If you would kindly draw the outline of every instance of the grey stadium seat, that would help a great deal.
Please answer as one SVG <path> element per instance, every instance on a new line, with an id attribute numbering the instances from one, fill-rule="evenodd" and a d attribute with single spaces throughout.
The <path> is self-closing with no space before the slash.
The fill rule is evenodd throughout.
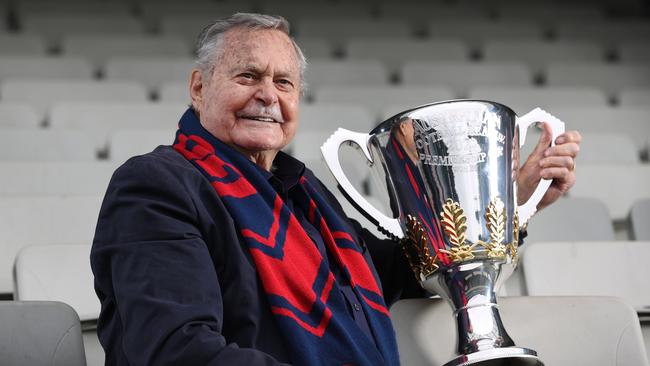
<path id="1" fill-rule="evenodd" d="M 486 99 L 502 103 L 510 107 L 521 116 L 536 107 L 542 108 L 553 114 L 555 109 L 559 107 L 605 107 L 609 104 L 605 93 L 597 88 L 583 87 L 521 87 L 477 86 L 469 90 L 469 97 L 473 99 Z"/>
<path id="2" fill-rule="evenodd" d="M 42 119 L 36 109 L 28 104 L 24 103 L 15 103 L 9 102 L 7 103 L 0 103 L 0 129 L 11 128 L 37 128 L 41 126 Z"/>
<path id="3" fill-rule="evenodd" d="M 316 89 L 325 85 L 358 86 L 375 86 L 388 85 L 389 75 L 387 67 L 377 60 L 311 60 L 305 76 L 307 84 L 307 94 L 312 89 Z"/>
<path id="4" fill-rule="evenodd" d="M 106 80 L 136 81 L 143 84 L 152 92 L 157 92 L 163 83 L 174 81 L 188 81 L 192 70 L 195 66 L 194 59 L 187 57 L 153 58 L 149 57 L 116 57 L 108 60 L 106 64 L 105 73 Z"/>
<path id="5" fill-rule="evenodd" d="M 632 233 L 632 238 L 636 240 L 641 240 L 650 241 L 650 198 L 646 199 L 638 200 L 632 207 L 630 217 Z"/>
<path id="6" fill-rule="evenodd" d="M 546 80 L 549 86 L 588 86 L 600 88 L 612 96 L 624 89 L 634 87 L 650 87 L 650 66 L 646 64 L 613 64 L 569 62 L 554 62 L 549 65 L 546 72 Z"/>
<path id="7" fill-rule="evenodd" d="M 528 347 L 537 351 L 540 358 L 547 365 L 644 366 L 648 365 L 637 315 L 631 307 L 619 299 L 608 297 L 503 297 L 498 300 L 501 317 L 505 327 L 517 346 Z M 396 332 L 402 365 L 442 365 L 454 357 L 456 345 L 456 322 L 451 308 L 446 301 L 439 299 L 410 299 L 399 301 L 391 307 L 391 313 Z"/>
<path id="8" fill-rule="evenodd" d="M 85 366 L 84 348 L 82 343 L 81 328 L 78 316 L 70 306 L 59 302 L 40 301 L 34 302 L 2 301 L 0 305 L 0 345 L 0 357 L 5 365 L 20 366 L 47 365 L 58 366 Z"/>
<path id="9" fill-rule="evenodd" d="M 4 82 L 9 79 L 18 78 L 41 79 L 91 79 L 93 76 L 93 69 L 91 63 L 84 58 L 78 57 L 61 57 L 39 56 L 6 56 L 4 55 L 0 57 L 0 82 Z"/>
<path id="10" fill-rule="evenodd" d="M 625 89 L 621 90 L 618 99 L 619 104 L 624 107 L 646 107 L 650 106 L 650 87 L 646 87 L 647 88 Z"/>
<path id="11" fill-rule="evenodd" d="M 51 162 L 58 161 L 92 161 L 96 159 L 96 152 L 95 147 L 88 135 L 80 131 L 68 130 L 59 130 L 55 131 L 49 130 L 11 129 L 5 129 L 0 132 L 4 141 L 0 146 L 0 161 L 20 161 L 24 162 L 29 161 Z"/>
<path id="12" fill-rule="evenodd" d="M 0 34 L 0 43 L 2 46 L 0 49 L 0 55 L 17 56 L 44 56 L 47 51 L 47 46 L 43 37 L 35 34 L 18 34 L 10 33 L 8 34 Z"/>

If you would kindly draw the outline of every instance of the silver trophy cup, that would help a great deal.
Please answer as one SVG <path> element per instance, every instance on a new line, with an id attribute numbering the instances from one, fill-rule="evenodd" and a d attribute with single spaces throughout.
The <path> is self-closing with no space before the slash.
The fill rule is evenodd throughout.
<path id="1" fill-rule="evenodd" d="M 338 182 L 341 190 L 351 203 L 388 235 L 401 242 L 413 270 L 424 289 L 440 295 L 452 305 L 457 322 L 458 338 L 458 356 L 445 365 L 542 365 L 535 351 L 516 346 L 503 327 L 496 299 L 496 293 L 502 284 L 512 273 L 516 265 L 520 230 L 532 215 L 551 182 L 543 179 L 529 200 L 521 206 L 517 205 L 517 176 L 520 164 L 519 151 L 524 142 L 528 126 L 536 122 L 547 122 L 552 126 L 553 140 L 564 131 L 564 123 L 539 108 L 521 117 L 503 104 L 479 100 L 454 100 L 426 105 L 400 113 L 382 123 L 368 134 L 339 129 L 320 147 L 326 163 Z M 338 155 L 339 147 L 346 142 L 356 143 L 364 153 L 371 167 L 379 169 L 387 187 L 394 217 L 389 217 L 370 204 L 353 186 L 343 172 Z"/>

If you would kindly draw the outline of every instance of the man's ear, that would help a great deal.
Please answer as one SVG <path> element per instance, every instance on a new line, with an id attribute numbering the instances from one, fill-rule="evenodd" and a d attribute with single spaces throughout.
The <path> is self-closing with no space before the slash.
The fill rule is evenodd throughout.
<path id="1" fill-rule="evenodd" d="M 192 105 L 195 111 L 200 112 L 202 104 L 203 96 L 202 97 L 203 89 L 203 84 L 202 73 L 197 69 L 193 69 L 190 76 L 189 85 L 189 89 L 191 100 Z"/>

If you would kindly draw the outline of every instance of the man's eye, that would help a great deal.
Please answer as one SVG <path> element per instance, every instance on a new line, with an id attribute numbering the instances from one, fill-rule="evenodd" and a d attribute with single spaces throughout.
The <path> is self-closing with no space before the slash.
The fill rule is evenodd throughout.
<path id="1" fill-rule="evenodd" d="M 239 75 L 241 76 L 240 77 L 247 79 L 254 79 L 254 75 L 251 73 L 243 73 Z"/>
<path id="2" fill-rule="evenodd" d="M 277 80 L 277 83 L 288 87 L 293 86 L 293 84 L 290 80 L 286 79 L 281 79 Z"/>

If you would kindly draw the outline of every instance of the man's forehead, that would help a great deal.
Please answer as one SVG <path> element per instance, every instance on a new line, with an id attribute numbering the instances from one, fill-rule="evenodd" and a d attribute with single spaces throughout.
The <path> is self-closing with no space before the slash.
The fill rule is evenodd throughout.
<path id="1" fill-rule="evenodd" d="M 282 31 L 270 29 L 259 29 L 235 28 L 228 31 L 224 34 L 224 42 L 223 49 L 226 51 L 221 55 L 222 61 L 228 61 L 232 63 L 230 67 L 265 67 L 261 62 L 260 55 L 265 57 L 270 55 L 269 51 L 279 51 L 287 55 L 291 62 L 285 65 L 285 72 L 299 72 L 299 63 L 297 53 L 290 38 Z"/>

